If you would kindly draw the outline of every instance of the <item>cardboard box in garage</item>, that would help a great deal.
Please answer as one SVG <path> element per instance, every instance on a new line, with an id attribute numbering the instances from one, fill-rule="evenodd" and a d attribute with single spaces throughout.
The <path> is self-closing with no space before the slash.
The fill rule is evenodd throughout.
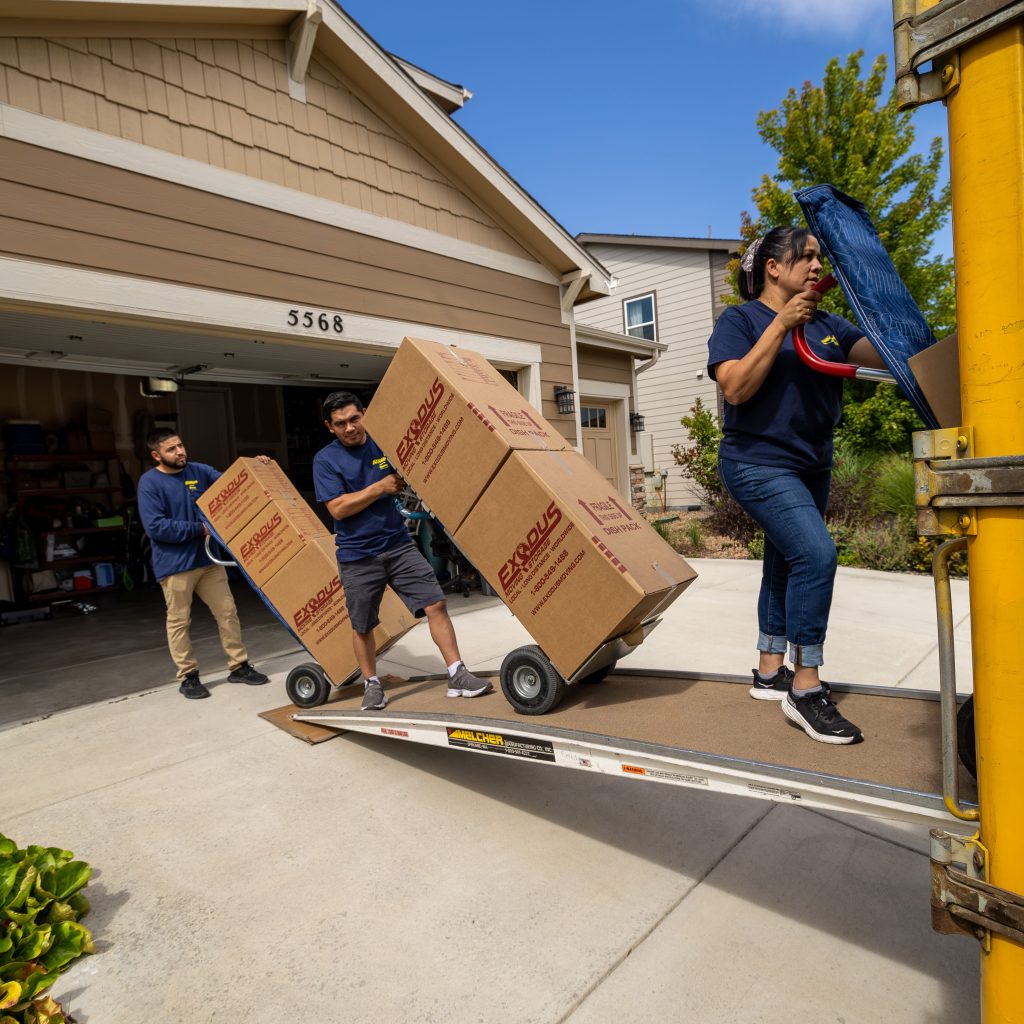
<path id="1" fill-rule="evenodd" d="M 575 452 L 512 452 L 455 535 L 456 544 L 496 590 L 558 670 L 568 679 L 605 641 L 626 634 L 668 606 L 696 577 L 695 571 L 644 521 L 587 459 Z"/>
<path id="2" fill-rule="evenodd" d="M 197 504 L 209 520 L 219 537 L 230 546 L 236 535 L 273 500 L 287 500 L 304 503 L 302 497 L 276 462 L 263 463 L 254 458 L 238 458 L 223 474 L 220 478 L 197 499 Z"/>
<path id="3" fill-rule="evenodd" d="M 229 543 L 235 559 L 242 567 L 257 587 L 262 587 L 308 543 L 325 538 L 333 543 L 333 537 L 309 505 L 301 499 L 274 498 L 270 500 L 235 536 Z"/>
<path id="4" fill-rule="evenodd" d="M 484 357 L 474 351 L 405 337 L 365 413 L 365 427 L 399 472 L 451 533 L 456 530 L 507 456 L 512 450 L 568 450 L 572 447 Z"/>
<path id="5" fill-rule="evenodd" d="M 328 536 L 305 544 L 261 589 L 266 597 L 333 682 L 340 683 L 358 668 L 352 647 L 351 627 L 342 586 L 339 579 L 334 537 Z M 381 603 L 380 622 L 374 633 L 378 653 L 382 652 L 418 622 L 394 592 L 388 588 Z"/>

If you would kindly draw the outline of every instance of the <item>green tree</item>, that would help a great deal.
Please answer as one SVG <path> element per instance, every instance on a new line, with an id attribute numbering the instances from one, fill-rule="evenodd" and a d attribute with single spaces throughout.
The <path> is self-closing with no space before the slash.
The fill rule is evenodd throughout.
<path id="1" fill-rule="evenodd" d="M 899 112 L 892 91 L 884 95 L 887 64 L 885 56 L 876 57 L 867 76 L 861 79 L 862 51 L 855 51 L 842 63 L 837 57 L 828 62 L 821 86 L 806 81 L 800 91 L 791 88 L 777 109 L 762 111 L 756 120 L 760 137 L 780 155 L 775 175 L 765 174 L 752 193 L 758 216 L 742 212 L 741 234 L 748 242 L 774 226 L 803 222 L 793 191 L 816 184 L 829 183 L 864 203 L 896 268 L 938 338 L 956 329 L 952 260 L 930 254 L 932 239 L 950 216 L 950 188 L 937 186 L 944 155 L 941 138 L 933 138 L 927 154 L 910 153 L 915 137 L 911 112 Z M 862 402 L 868 405 L 849 441 L 868 449 L 909 448 L 909 431 L 922 428 L 908 403 L 899 395 L 895 402 L 876 393 L 873 386 L 853 382 L 847 386 L 844 405 L 851 414 Z M 821 307 L 856 321 L 838 287 L 826 295 Z M 868 428 L 873 421 L 885 428 L 876 433 Z"/>

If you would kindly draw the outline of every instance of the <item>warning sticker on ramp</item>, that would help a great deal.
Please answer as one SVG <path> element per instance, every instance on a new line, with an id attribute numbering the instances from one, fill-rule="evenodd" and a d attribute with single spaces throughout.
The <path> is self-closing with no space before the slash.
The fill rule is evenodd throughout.
<path id="1" fill-rule="evenodd" d="M 530 759 L 555 762 L 555 754 L 552 742 L 544 740 L 521 737 L 503 733 L 482 731 L 456 727 L 447 727 L 448 745 Z"/>

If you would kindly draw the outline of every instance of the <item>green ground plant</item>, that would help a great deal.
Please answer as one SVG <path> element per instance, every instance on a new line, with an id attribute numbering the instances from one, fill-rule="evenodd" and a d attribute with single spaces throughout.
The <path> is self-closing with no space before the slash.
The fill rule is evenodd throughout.
<path id="1" fill-rule="evenodd" d="M 72 1024 L 71 1019 L 45 991 L 78 957 L 95 951 L 90 932 L 78 920 L 89 911 L 89 904 L 82 891 L 93 871 L 86 862 L 75 860 L 71 851 L 33 845 L 21 850 L 14 841 L 0 834 L 0 1024 Z"/>

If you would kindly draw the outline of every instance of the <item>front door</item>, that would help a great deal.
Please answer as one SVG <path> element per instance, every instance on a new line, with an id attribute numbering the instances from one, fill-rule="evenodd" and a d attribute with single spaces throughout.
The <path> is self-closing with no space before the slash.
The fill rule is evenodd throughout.
<path id="1" fill-rule="evenodd" d="M 618 455 L 618 446 L 611 406 L 606 403 L 600 403 L 585 399 L 580 411 L 583 443 L 583 452 L 586 458 L 593 463 L 614 489 L 619 488 Z"/>

